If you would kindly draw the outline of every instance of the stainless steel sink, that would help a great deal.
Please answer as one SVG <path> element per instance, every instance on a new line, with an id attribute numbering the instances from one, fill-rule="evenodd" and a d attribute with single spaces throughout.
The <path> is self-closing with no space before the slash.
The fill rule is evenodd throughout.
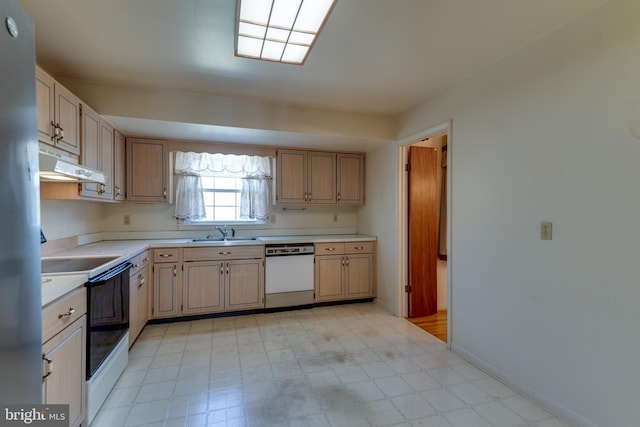
<path id="1" fill-rule="evenodd" d="M 219 238 L 208 238 L 192 239 L 187 242 L 192 243 L 199 243 L 212 242 L 212 243 L 219 242 L 217 243 L 224 242 L 244 242 L 257 241 L 259 237 L 233 237 L 231 238 L 225 238 L 227 239 Z"/>
<path id="2" fill-rule="evenodd" d="M 53 273 L 60 273 L 75 272 L 90 271 L 102 265 L 111 262 L 119 257 L 109 256 L 111 257 L 79 257 L 57 258 L 43 258 L 41 261 L 42 274 Z"/>

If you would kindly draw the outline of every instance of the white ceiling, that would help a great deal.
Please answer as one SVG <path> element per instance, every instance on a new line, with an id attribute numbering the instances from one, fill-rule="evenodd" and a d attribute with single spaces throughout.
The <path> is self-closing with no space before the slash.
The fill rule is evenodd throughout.
<path id="1" fill-rule="evenodd" d="M 37 62 L 57 78 L 67 78 L 135 87 L 258 99 L 278 104 L 355 113 L 396 116 L 593 7 L 606 0 L 339 0 L 305 65 L 299 66 L 258 61 L 234 57 L 235 0 L 18 0 L 36 23 Z M 167 124 L 167 129 L 211 136 L 221 141 L 237 142 L 245 131 L 236 128 L 222 129 L 213 126 L 197 129 L 197 125 Z M 122 119 L 117 125 L 144 132 L 145 121 Z"/>

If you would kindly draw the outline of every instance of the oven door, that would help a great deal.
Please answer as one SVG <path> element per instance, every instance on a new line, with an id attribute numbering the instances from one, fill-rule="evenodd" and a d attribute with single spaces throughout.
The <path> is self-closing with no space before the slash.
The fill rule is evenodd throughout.
<path id="1" fill-rule="evenodd" d="M 86 367 L 88 380 L 92 376 L 125 334 L 129 326 L 129 270 L 132 265 L 129 261 L 115 267 L 96 277 L 89 280 L 86 285 L 87 289 L 87 360 Z"/>

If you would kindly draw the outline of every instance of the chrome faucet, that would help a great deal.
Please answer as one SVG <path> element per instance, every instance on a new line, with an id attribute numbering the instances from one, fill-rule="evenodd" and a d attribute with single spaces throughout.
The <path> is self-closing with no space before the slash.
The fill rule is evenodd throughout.
<path id="1" fill-rule="evenodd" d="M 221 233 L 223 237 L 224 240 L 228 239 L 227 238 L 227 225 L 224 225 L 223 228 L 216 226 L 215 229 Z"/>

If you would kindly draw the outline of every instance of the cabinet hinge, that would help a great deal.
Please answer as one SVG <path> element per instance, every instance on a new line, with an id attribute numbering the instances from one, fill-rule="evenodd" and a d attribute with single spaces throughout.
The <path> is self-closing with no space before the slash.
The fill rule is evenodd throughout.
<path id="1" fill-rule="evenodd" d="M 156 272 L 155 271 L 155 266 L 156 265 L 152 266 L 152 273 Z"/>
<path id="2" fill-rule="evenodd" d="M 154 313 L 154 309 L 152 306 L 152 311 L 151 309 L 152 312 L 152 316 Z"/>
<path id="3" fill-rule="evenodd" d="M 181 305 L 180 310 L 182 313 L 183 309 L 183 305 Z"/>
<path id="4" fill-rule="evenodd" d="M 411 293 L 411 287 L 410 285 L 406 285 L 405 288 L 405 292 L 410 293 Z"/>
<path id="5" fill-rule="evenodd" d="M 411 170 L 411 166 L 408 162 L 406 165 L 405 163 L 405 171 L 407 171 L 407 172 Z"/>

